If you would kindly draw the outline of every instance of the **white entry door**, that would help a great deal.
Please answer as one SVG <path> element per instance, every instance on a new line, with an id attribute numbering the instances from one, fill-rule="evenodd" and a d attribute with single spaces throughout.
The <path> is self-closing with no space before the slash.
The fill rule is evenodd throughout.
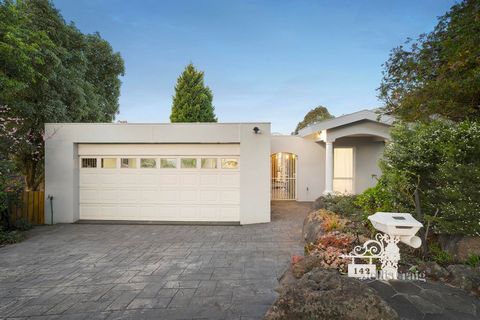
<path id="1" fill-rule="evenodd" d="M 333 187 L 333 191 L 346 194 L 354 194 L 354 151 L 352 147 L 347 148 L 343 147 L 334 148 L 334 172 Z"/>
<path id="2" fill-rule="evenodd" d="M 79 190 L 80 219 L 85 220 L 182 221 L 239 222 L 240 191 L 240 161 L 238 144 L 218 145 L 160 145 L 156 144 L 134 145 L 99 145 L 79 145 Z"/>

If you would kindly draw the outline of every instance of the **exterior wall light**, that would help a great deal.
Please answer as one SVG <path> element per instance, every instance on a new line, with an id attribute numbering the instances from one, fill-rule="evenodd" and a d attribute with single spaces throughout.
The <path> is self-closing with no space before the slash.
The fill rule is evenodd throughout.
<path id="1" fill-rule="evenodd" d="M 259 128 L 255 126 L 253 129 L 253 130 L 255 134 L 259 134 L 260 133 L 260 129 Z"/>

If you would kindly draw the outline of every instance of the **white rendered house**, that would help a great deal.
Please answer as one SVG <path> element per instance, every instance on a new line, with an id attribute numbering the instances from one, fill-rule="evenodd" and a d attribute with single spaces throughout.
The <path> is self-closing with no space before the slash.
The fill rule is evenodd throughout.
<path id="1" fill-rule="evenodd" d="M 164 124 L 103 124 L 56 123 L 46 124 L 45 163 L 45 182 L 46 196 L 52 195 L 54 203 L 54 223 L 70 223 L 78 221 L 119 221 L 138 222 L 246 224 L 270 222 L 270 200 L 312 201 L 322 194 L 329 192 L 359 193 L 376 183 L 376 177 L 380 175 L 378 164 L 392 122 L 391 118 L 379 118 L 374 112 L 366 110 L 313 124 L 293 136 L 271 135 L 269 123 L 186 123 Z M 46 199 L 46 221 L 50 222 L 50 202 Z"/>

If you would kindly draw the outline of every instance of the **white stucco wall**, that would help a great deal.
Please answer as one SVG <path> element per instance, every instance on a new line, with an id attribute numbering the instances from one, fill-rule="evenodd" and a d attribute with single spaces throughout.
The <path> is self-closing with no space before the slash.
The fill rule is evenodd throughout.
<path id="1" fill-rule="evenodd" d="M 240 223 L 244 224 L 266 222 L 270 221 L 270 123 L 179 123 L 177 124 L 46 124 L 45 128 L 47 139 L 45 143 L 45 195 L 54 195 L 54 223 L 70 223 L 79 219 L 78 162 L 78 143 L 127 143 L 148 144 L 189 143 L 193 144 L 212 143 L 240 143 L 241 170 L 240 177 Z M 45 212 L 50 213 L 50 203 L 46 200 Z M 252 132 L 255 126 L 261 129 L 259 135 Z M 50 222 L 50 215 L 46 214 L 45 221 Z"/>
<path id="2" fill-rule="evenodd" d="M 297 201 L 312 201 L 324 193 L 325 189 L 325 143 L 320 141 L 316 141 L 313 136 L 304 138 L 297 136 L 272 136 L 271 149 L 271 154 L 279 152 L 290 152 L 297 155 Z M 333 147 L 354 147 L 354 190 L 357 194 L 362 192 L 366 189 L 375 185 L 377 180 L 373 176 L 380 177 L 381 173 L 378 163 L 383 153 L 384 147 L 384 141 L 371 137 L 347 137 L 338 139 L 333 143 Z"/>
<path id="3" fill-rule="evenodd" d="M 273 135 L 271 145 L 271 154 L 279 152 L 289 152 L 297 155 L 297 201 L 312 201 L 322 194 L 325 188 L 325 148 L 324 144 L 318 143 L 312 138 L 303 138 L 298 136 L 284 135 Z"/>
<path id="4" fill-rule="evenodd" d="M 383 141 L 376 141 L 371 138 L 363 138 L 360 137 L 356 138 L 347 138 L 339 139 L 334 143 L 334 147 L 354 147 L 354 190 L 356 194 L 362 193 L 366 189 L 375 185 L 381 174 L 381 171 L 378 165 L 379 161 L 383 154 L 385 142 Z"/>

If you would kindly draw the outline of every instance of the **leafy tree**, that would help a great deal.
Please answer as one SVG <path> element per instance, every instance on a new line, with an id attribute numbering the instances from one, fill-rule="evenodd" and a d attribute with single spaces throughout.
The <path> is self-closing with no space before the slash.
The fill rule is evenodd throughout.
<path id="1" fill-rule="evenodd" d="M 397 124 L 391 132 L 392 140 L 386 147 L 383 160 L 381 161 L 382 175 L 376 187 L 367 191 L 359 197 L 359 203 L 368 211 L 372 213 L 384 209 L 401 212 L 419 212 L 418 202 L 421 210 L 424 222 L 430 225 L 436 233 L 474 235 L 480 235 L 480 194 L 478 187 L 480 183 L 480 125 L 477 121 L 464 121 L 456 123 L 451 121 L 436 120 L 429 123 Z M 419 202 L 414 197 L 417 192 L 419 197 Z"/>
<path id="2" fill-rule="evenodd" d="M 172 112 L 170 118 L 171 122 L 218 122 L 214 112 L 214 106 L 212 105 L 213 95 L 209 87 L 204 85 L 204 73 L 198 70 L 190 63 L 185 69 L 178 79 L 175 88 L 175 95 L 173 98 Z"/>
<path id="3" fill-rule="evenodd" d="M 324 120 L 334 118 L 334 116 L 330 114 L 327 108 L 322 106 L 318 106 L 307 113 L 302 121 L 298 123 L 294 133 L 297 134 L 302 129 L 313 123 Z"/>
<path id="4" fill-rule="evenodd" d="M 406 44 L 393 49 L 389 59 L 384 66 L 384 76 L 379 89 L 379 96 L 386 104 L 385 111 L 405 120 L 428 120 L 433 115 L 439 115 L 458 122 L 464 119 L 474 119 L 480 116 L 480 0 L 465 0 L 451 7 L 449 12 L 440 17 L 435 29 L 430 33 L 421 35 L 416 41 L 409 40 Z"/>
<path id="5" fill-rule="evenodd" d="M 43 163 L 44 123 L 49 122 L 111 122 L 118 111 L 118 101 L 120 85 L 119 77 L 124 71 L 123 61 L 118 53 L 113 52 L 111 46 L 97 34 L 84 36 L 73 24 L 67 24 L 49 0 L 38 0 L 12 1 L 0 1 L 0 103 L 9 107 L 2 109 L 3 116 L 21 121 L 15 124 L 15 136 L 24 142 L 14 149 L 0 150 L 4 152 L 12 152 L 18 167 L 25 176 L 27 189 L 34 190 L 39 188 L 43 180 Z"/>

